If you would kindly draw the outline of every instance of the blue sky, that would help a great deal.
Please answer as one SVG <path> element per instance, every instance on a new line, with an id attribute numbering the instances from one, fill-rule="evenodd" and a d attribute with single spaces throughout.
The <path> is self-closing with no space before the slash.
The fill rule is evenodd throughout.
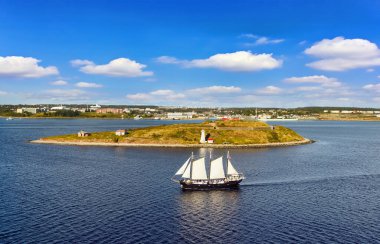
<path id="1" fill-rule="evenodd" d="M 267 106 L 286 107 L 309 106 L 361 106 L 380 107 L 380 1 L 157 1 L 30 1 L 0 0 L 0 104 L 29 103 L 89 103 L 112 104 L 145 104 L 195 106 Z"/>

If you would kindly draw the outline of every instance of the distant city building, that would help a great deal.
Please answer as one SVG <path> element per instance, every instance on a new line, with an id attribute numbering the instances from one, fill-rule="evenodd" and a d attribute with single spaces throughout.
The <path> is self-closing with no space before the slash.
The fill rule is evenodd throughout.
<path id="1" fill-rule="evenodd" d="M 375 112 L 373 111 L 359 111 L 363 114 L 372 114 Z"/>
<path id="2" fill-rule="evenodd" d="M 129 108 L 130 111 L 141 112 L 143 113 L 144 111 L 145 113 L 145 109 L 141 108 Z"/>
<path id="3" fill-rule="evenodd" d="M 335 114 L 339 114 L 341 112 L 338 110 L 331 110 L 330 113 Z"/>
<path id="4" fill-rule="evenodd" d="M 16 113 L 23 113 L 27 112 L 30 113 L 35 114 L 40 110 L 37 108 L 18 108 L 16 111 Z"/>
<path id="5" fill-rule="evenodd" d="M 97 108 L 96 113 L 100 114 L 107 113 L 121 114 L 123 113 L 123 109 L 113 108 L 100 108 L 102 109 L 98 109 Z"/>
<path id="6" fill-rule="evenodd" d="M 98 104 L 96 104 L 89 107 L 93 109 L 98 109 L 102 107 Z"/>
<path id="7" fill-rule="evenodd" d="M 167 113 L 167 118 L 170 119 L 189 119 L 193 118 L 193 115 L 197 114 L 194 112 L 184 112 L 186 113 L 178 112 L 169 112 L 171 113 Z"/>
<path id="8" fill-rule="evenodd" d="M 145 108 L 145 112 L 155 112 L 158 110 L 150 108 Z"/>
<path id="9" fill-rule="evenodd" d="M 61 105 L 62 106 L 58 106 L 50 108 L 50 110 L 54 111 L 61 110 L 66 110 L 67 108 Z"/>

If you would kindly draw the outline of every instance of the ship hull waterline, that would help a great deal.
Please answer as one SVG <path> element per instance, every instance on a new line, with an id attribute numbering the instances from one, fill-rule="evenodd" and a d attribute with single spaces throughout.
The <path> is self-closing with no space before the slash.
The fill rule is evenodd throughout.
<path id="1" fill-rule="evenodd" d="M 238 189 L 239 187 L 239 185 L 242 180 L 241 178 L 240 180 L 234 181 L 230 181 L 225 183 L 217 184 L 208 184 L 210 183 L 205 184 L 201 184 L 191 183 L 189 184 L 182 180 L 179 182 L 182 190 L 217 190 L 217 189 L 221 190 Z"/>

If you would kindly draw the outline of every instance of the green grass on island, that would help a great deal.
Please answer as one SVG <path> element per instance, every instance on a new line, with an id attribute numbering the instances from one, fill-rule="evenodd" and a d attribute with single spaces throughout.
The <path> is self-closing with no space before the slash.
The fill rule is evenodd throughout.
<path id="1" fill-rule="evenodd" d="M 206 135 L 210 133 L 209 137 L 214 139 L 214 144 L 230 144 L 234 145 L 255 144 L 279 143 L 303 141 L 304 138 L 291 129 L 281 126 L 270 126 L 264 122 L 252 121 L 221 121 L 211 122 L 207 121 L 202 123 L 194 124 L 180 124 L 164 125 L 141 128 L 137 128 L 128 130 L 128 134 L 124 136 L 116 136 L 115 131 L 99 132 L 94 132 L 88 131 L 92 134 L 87 137 L 80 137 L 76 134 L 60 135 L 43 138 L 40 140 L 47 141 L 72 142 L 126 143 L 137 144 L 199 144 L 201 130 L 205 130 Z"/>

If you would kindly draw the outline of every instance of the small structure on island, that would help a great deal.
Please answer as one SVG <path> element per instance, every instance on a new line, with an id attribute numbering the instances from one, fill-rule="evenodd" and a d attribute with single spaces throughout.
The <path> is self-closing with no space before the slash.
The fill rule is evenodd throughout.
<path id="1" fill-rule="evenodd" d="M 91 135 L 91 133 L 83 131 L 84 130 L 82 130 L 78 132 L 78 137 L 87 137 Z"/>
<path id="2" fill-rule="evenodd" d="M 127 134 L 127 130 L 125 129 L 118 129 L 120 130 L 116 130 L 115 135 L 118 136 L 125 136 Z"/>
<path id="3" fill-rule="evenodd" d="M 212 138 L 208 138 L 207 141 L 207 143 L 212 144 L 214 143 L 214 139 Z"/>
<path id="4" fill-rule="evenodd" d="M 205 130 L 201 130 L 201 134 L 200 143 L 204 144 L 205 142 L 206 144 L 206 139 Z"/>

